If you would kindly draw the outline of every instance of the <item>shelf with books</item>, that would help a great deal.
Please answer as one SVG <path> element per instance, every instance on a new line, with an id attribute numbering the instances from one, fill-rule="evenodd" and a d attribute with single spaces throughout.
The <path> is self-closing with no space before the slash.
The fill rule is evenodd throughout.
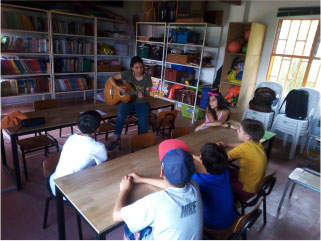
<path id="1" fill-rule="evenodd" d="M 167 83 L 175 84 L 187 87 L 196 88 L 196 86 L 187 85 L 182 83 L 172 81 L 166 80 L 164 78 L 164 82 L 169 82 Z"/>
<path id="2" fill-rule="evenodd" d="M 48 74 L 50 70 L 49 65 L 49 61 L 45 59 L 38 59 L 32 58 L 24 59 L 18 58 L 20 59 L 1 59 L 1 71 L 2 75 L 9 75 L 30 74 Z"/>
<path id="3" fill-rule="evenodd" d="M 50 80 L 48 75 L 48 77 L 42 76 L 27 76 L 21 77 L 7 76 L 9 77 L 2 76 L 1 83 L 1 95 L 6 97 L 7 96 L 29 95 L 38 94 L 48 93 L 50 90 Z"/>
<path id="4" fill-rule="evenodd" d="M 70 75 L 92 75 L 95 73 L 93 72 L 66 72 L 62 73 L 55 73 L 53 74 L 57 76 Z"/>
<path id="5" fill-rule="evenodd" d="M 1 29 L 6 30 L 4 31 L 11 30 L 14 32 L 33 32 L 37 33 L 41 32 L 44 33 L 48 33 L 48 11 L 44 10 L 29 8 L 25 8 L 17 6 L 18 7 L 7 4 L 1 4 L 1 15 L 3 16 L 1 19 Z"/>
<path id="6" fill-rule="evenodd" d="M 91 89 L 93 89 L 93 79 L 88 78 L 84 77 L 67 77 L 63 76 L 65 77 L 56 77 L 55 80 L 55 91 L 56 93 L 60 92 L 77 91 L 81 91 Z"/>
<path id="7" fill-rule="evenodd" d="M 15 53 L 20 54 L 18 53 L 27 54 L 49 54 L 49 42 L 48 38 L 23 37 L 7 36 L 3 35 L 2 37 L 1 35 L 1 52 L 4 53 Z"/>
<path id="8" fill-rule="evenodd" d="M 166 64 L 173 64 L 182 66 L 196 68 L 200 68 L 200 66 L 188 64 L 183 64 L 172 62 L 166 62 Z"/>

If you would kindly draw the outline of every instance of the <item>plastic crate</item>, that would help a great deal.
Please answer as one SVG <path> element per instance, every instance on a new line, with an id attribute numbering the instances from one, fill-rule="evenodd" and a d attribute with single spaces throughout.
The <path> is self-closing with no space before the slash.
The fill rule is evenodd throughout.
<path id="1" fill-rule="evenodd" d="M 184 104 L 182 104 L 182 116 L 188 118 L 190 118 L 191 119 L 193 115 L 193 107 L 188 106 Z M 198 120 L 204 119 L 205 117 L 205 110 L 198 108 L 196 108 L 195 110 L 196 114 L 195 112 L 195 118 Z"/>

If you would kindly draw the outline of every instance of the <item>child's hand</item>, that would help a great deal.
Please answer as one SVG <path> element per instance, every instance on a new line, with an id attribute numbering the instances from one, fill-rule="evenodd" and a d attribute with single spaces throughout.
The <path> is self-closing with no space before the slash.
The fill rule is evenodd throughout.
<path id="1" fill-rule="evenodd" d="M 139 99 L 144 98 L 144 96 L 142 92 L 138 92 L 138 98 L 141 98 Z"/>
<path id="2" fill-rule="evenodd" d="M 127 191 L 131 189 L 132 185 L 132 177 L 131 177 L 128 175 L 127 175 L 123 177 L 121 182 L 120 185 L 120 191 Z"/>
<path id="3" fill-rule="evenodd" d="M 200 156 L 193 154 L 192 155 L 194 160 L 195 160 L 199 162 L 201 162 Z"/>
<path id="4" fill-rule="evenodd" d="M 237 130 L 239 127 L 238 125 L 231 125 L 230 128 L 233 129 Z"/>
<path id="5" fill-rule="evenodd" d="M 138 175 L 136 173 L 132 173 L 127 176 L 131 177 L 133 182 L 136 183 L 142 183 L 142 177 Z"/>
<path id="6" fill-rule="evenodd" d="M 219 147 L 223 148 L 228 147 L 226 146 L 228 145 L 223 142 L 216 142 L 216 143 Z"/>

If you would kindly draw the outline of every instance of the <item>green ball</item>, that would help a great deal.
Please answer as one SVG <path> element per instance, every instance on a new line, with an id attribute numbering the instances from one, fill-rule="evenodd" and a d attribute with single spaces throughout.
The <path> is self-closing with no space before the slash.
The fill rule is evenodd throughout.
<path id="1" fill-rule="evenodd" d="M 247 44 L 245 44 L 243 45 L 241 50 L 243 54 L 246 54 L 247 50 Z"/>

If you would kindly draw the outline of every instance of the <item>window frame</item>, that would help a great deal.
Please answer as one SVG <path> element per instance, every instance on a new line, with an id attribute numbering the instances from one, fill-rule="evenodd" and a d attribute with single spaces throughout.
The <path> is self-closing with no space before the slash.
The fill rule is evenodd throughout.
<path id="1" fill-rule="evenodd" d="M 304 75 L 302 82 L 301 87 L 306 87 L 308 78 L 313 60 L 321 60 L 321 58 L 319 57 L 315 57 L 314 55 L 320 35 L 320 18 L 314 17 L 315 16 L 311 16 L 308 18 L 294 18 L 296 17 L 288 18 L 279 18 L 278 21 L 277 27 L 274 38 L 271 52 L 269 62 L 268 70 L 266 76 L 266 81 L 270 81 L 273 64 L 272 59 L 275 57 L 282 57 L 291 58 L 291 62 L 293 58 L 306 59 L 308 60 L 307 66 Z M 314 37 L 311 48 L 309 56 L 296 55 L 282 54 L 277 54 L 275 53 L 276 49 L 277 46 L 276 46 L 281 28 L 282 22 L 282 21 L 286 20 L 318 20 L 318 23 L 317 30 Z M 283 85 L 284 90 L 286 86 L 286 81 Z M 317 81 L 317 79 L 314 83 L 314 88 L 315 88 Z M 280 70 L 282 69 L 280 69 L 277 77 L 279 78 Z M 288 71 L 289 72 L 290 70 L 290 66 Z M 321 46 L 318 47 L 321 48 Z M 320 73 L 320 68 L 319 71 Z"/>

